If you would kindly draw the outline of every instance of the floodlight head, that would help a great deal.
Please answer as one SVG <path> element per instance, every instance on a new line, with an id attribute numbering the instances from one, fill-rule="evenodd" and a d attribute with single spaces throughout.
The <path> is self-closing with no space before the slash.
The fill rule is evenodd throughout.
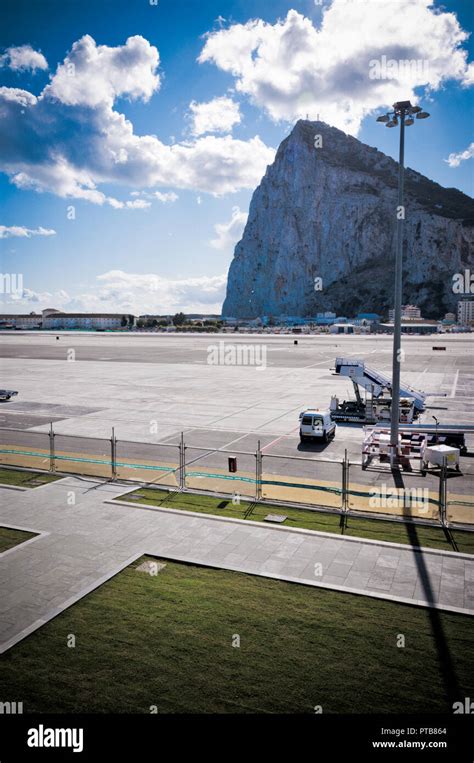
<path id="1" fill-rule="evenodd" d="M 388 114 L 378 116 L 376 120 L 377 122 L 386 123 L 388 122 L 390 118 Z"/>
<path id="2" fill-rule="evenodd" d="M 388 121 L 385 125 L 387 128 L 391 128 L 395 127 L 397 123 L 393 120 Z"/>
<path id="3" fill-rule="evenodd" d="M 416 114 L 422 111 L 421 107 L 419 106 L 413 106 L 411 109 L 411 113 L 414 114 Z"/>
<path id="4" fill-rule="evenodd" d="M 414 124 L 414 119 L 411 117 L 406 117 L 404 121 L 405 126 L 410 126 Z"/>
<path id="5" fill-rule="evenodd" d="M 429 118 L 430 114 L 429 113 L 424 111 L 420 111 L 420 112 L 416 114 L 416 118 L 419 119 L 424 119 Z"/>
<path id="6" fill-rule="evenodd" d="M 403 112 L 409 111 L 412 107 L 410 101 L 401 101 L 394 104 L 393 103 L 393 107 L 396 112 L 398 112 L 405 111 Z"/>

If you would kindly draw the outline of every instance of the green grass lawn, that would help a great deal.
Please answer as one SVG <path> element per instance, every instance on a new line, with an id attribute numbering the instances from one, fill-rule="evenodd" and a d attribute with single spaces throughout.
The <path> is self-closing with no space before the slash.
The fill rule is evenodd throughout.
<path id="1" fill-rule="evenodd" d="M 474 696 L 474 658 L 472 621 L 467 617 L 227 571 L 171 562 L 155 576 L 136 571 L 138 561 L 6 653 L 0 664 L 1 696 L 24 701 L 24 712 L 124 712 L 147 713 L 155 705 L 160 713 L 178 712 L 215 713 L 219 712 L 312 713 L 319 704 L 325 713 L 356 713 L 451 712 L 454 699 Z M 405 636 L 405 648 L 396 647 L 399 633 Z M 66 646 L 69 634 L 76 636 L 76 647 Z M 240 649 L 231 646 L 234 635 L 240 636 Z M 446 677 L 440 665 L 449 666 Z"/>
<path id="2" fill-rule="evenodd" d="M 42 484 L 53 482 L 61 478 L 50 473 L 36 472 L 24 470 L 9 469 L 4 467 L 0 467 L 0 484 L 17 486 L 29 488 L 37 487 Z"/>
<path id="3" fill-rule="evenodd" d="M 453 546 L 442 529 L 434 527 L 360 518 L 352 516 L 347 517 L 347 526 L 342 530 L 339 515 L 304 509 L 268 505 L 257 505 L 249 516 L 245 516 L 250 504 L 242 501 L 240 505 L 233 505 L 231 500 L 187 493 L 170 493 L 160 490 L 143 488 L 135 491 L 144 497 L 136 499 L 134 491 L 116 499 L 142 504 L 151 504 L 165 507 L 254 521 L 263 521 L 265 516 L 270 513 L 284 514 L 288 517 L 283 526 L 304 528 L 312 530 L 336 533 L 385 541 L 430 547 L 453 551 Z M 464 531 L 452 530 L 451 536 L 458 551 L 464 553 L 474 553 L 474 533 Z"/>
<path id="4" fill-rule="evenodd" d="M 3 527 L 0 526 L 0 553 L 5 551 L 35 536 L 35 533 L 9 528 Z"/>

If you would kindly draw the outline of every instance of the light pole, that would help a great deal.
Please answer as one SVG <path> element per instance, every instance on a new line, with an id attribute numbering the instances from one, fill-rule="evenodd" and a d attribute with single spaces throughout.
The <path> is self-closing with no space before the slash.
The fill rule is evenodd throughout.
<path id="1" fill-rule="evenodd" d="M 398 187 L 397 228 L 395 267 L 394 318 L 394 328 L 392 374 L 391 430 L 390 437 L 390 462 L 392 467 L 397 465 L 400 407 L 401 317 L 402 289 L 403 235 L 405 217 L 404 198 L 404 158 L 405 128 L 414 124 L 414 116 L 418 119 L 424 119 L 430 116 L 418 106 L 412 106 L 410 101 L 401 101 L 393 104 L 393 111 L 377 117 L 377 121 L 383 123 L 390 128 L 400 125 L 399 166 Z"/>

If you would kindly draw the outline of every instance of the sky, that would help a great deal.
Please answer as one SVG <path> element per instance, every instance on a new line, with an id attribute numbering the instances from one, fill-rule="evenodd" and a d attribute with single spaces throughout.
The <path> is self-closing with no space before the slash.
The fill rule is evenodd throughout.
<path id="1" fill-rule="evenodd" d="M 417 123 L 407 135 L 406 164 L 439 183 L 473 195 L 472 99 L 474 79 L 471 2 L 462 0 L 431 4 L 428 0 L 86 0 L 3 0 L 0 39 L 0 228 L 1 311 L 26 313 L 52 307 L 63 310 L 165 314 L 178 312 L 219 313 L 225 296 L 227 274 L 236 242 L 242 237 L 251 197 L 279 145 L 300 118 L 320 119 L 397 159 L 398 131 L 386 129 L 374 119 L 396 101 L 408 99 L 430 111 L 431 119 Z"/>

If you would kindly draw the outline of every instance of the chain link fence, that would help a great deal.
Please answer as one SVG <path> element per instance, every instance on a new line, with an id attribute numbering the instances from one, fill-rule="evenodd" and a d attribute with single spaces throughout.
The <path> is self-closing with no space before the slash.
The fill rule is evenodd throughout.
<path id="1" fill-rule="evenodd" d="M 184 487 L 193 491 L 200 491 L 237 494 L 243 497 L 252 499 L 256 498 L 257 473 L 256 460 L 256 454 L 240 451 L 231 452 L 204 448 L 193 446 L 185 446 L 185 466 Z M 229 464 L 229 459 L 233 459 L 233 463 Z M 235 466 L 235 471 L 231 471 Z"/>
<path id="2" fill-rule="evenodd" d="M 255 452 L 231 451 L 186 444 L 182 435 L 179 443 L 154 443 L 123 441 L 116 438 L 113 429 L 110 439 L 56 434 L 51 426 L 50 433 L 0 428 L 0 464 L 65 474 L 75 474 L 131 482 L 177 490 L 201 491 L 241 497 L 248 500 L 300 505 L 310 508 L 372 516 L 390 516 L 470 525 L 474 525 L 473 477 L 470 465 L 466 466 L 462 481 L 443 467 L 436 473 L 407 472 L 385 468 L 363 469 L 361 463 L 349 461 L 346 456 L 341 461 L 310 457 L 266 454 L 258 448 Z"/>
<path id="3" fill-rule="evenodd" d="M 52 470 L 58 473 L 63 473 L 97 477 L 110 478 L 111 474 L 111 441 L 104 438 L 96 438 L 68 435 L 50 434 Z"/>
<path id="4" fill-rule="evenodd" d="M 176 489 L 180 487 L 180 445 L 173 445 L 157 443 L 147 443 L 115 440 L 114 456 L 115 478 L 123 480 L 160 485 Z"/>
<path id="5" fill-rule="evenodd" d="M 368 513 L 374 512 L 379 514 L 407 518 L 441 520 L 439 489 L 440 478 L 432 474 L 423 476 L 420 472 L 401 472 L 397 470 L 381 469 L 366 470 L 362 468 L 361 464 L 351 462 L 348 466 L 348 486 L 347 503 L 349 511 Z"/>
<path id="6" fill-rule="evenodd" d="M 343 476 L 344 464 L 339 462 L 301 457 L 288 458 L 287 456 L 282 456 L 263 454 L 262 459 L 261 490 L 261 497 L 267 500 L 316 505 L 327 508 L 336 509 L 343 509 Z"/>
<path id="7" fill-rule="evenodd" d="M 23 467 L 31 469 L 50 470 L 54 470 L 54 464 L 51 460 L 51 451 L 50 436 L 48 433 L 6 429 L 0 429 L 0 463 L 6 466 L 10 465 L 18 467 Z"/>

